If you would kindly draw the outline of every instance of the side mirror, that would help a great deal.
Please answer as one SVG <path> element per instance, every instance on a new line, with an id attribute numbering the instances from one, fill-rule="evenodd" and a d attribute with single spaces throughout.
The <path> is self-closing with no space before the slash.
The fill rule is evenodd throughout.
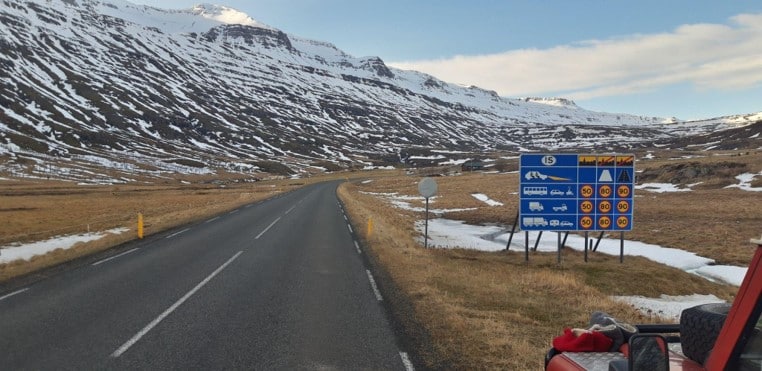
<path id="1" fill-rule="evenodd" d="M 663 336 L 656 334 L 639 334 L 631 336 L 628 343 L 629 347 L 628 367 L 629 371 L 669 371 L 669 352 L 667 340 Z"/>

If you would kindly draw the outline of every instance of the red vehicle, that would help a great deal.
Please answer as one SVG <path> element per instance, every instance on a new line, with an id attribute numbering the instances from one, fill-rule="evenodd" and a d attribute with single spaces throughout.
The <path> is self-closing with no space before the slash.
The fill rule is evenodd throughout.
<path id="1" fill-rule="evenodd" d="M 634 325 L 638 332 L 631 336 L 617 351 L 599 352 L 562 352 L 552 347 L 546 356 L 545 371 L 589 370 L 628 371 L 649 370 L 717 371 L 722 370 L 757 371 L 762 370 L 762 293 L 762 238 L 750 240 L 757 247 L 741 286 L 732 304 L 706 304 L 684 310 L 681 315 L 680 324 L 668 325 Z"/>

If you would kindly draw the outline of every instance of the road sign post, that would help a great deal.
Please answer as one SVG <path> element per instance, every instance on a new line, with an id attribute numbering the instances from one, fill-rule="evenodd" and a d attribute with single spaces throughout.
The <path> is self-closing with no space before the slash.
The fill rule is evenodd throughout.
<path id="1" fill-rule="evenodd" d="M 421 180 L 418 185 L 419 192 L 425 199 L 425 233 L 424 240 L 425 244 L 424 247 L 427 248 L 428 246 L 428 225 L 429 203 L 429 198 L 434 196 L 437 192 L 438 188 L 437 183 L 431 178 L 428 177 Z"/>
<path id="2" fill-rule="evenodd" d="M 520 196 L 519 221 L 521 228 L 526 231 L 580 231 L 623 232 L 632 230 L 633 223 L 634 165 L 634 155 L 630 154 L 522 154 L 520 158 L 520 177 L 519 192 Z"/>

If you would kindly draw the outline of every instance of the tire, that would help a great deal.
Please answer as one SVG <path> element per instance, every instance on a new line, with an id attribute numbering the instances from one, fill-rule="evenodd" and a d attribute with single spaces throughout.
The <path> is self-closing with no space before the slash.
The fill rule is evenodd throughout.
<path id="1" fill-rule="evenodd" d="M 695 306 L 682 311 L 680 318 L 680 336 L 683 354 L 687 357 L 703 365 L 707 359 L 712 350 L 730 309 L 731 304 L 727 303 L 712 303 Z"/>

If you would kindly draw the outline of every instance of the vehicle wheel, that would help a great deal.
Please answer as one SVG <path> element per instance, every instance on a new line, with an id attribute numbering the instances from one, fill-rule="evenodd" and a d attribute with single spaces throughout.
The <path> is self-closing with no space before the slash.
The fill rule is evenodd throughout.
<path id="1" fill-rule="evenodd" d="M 702 364 L 706 361 L 713 347 L 730 309 L 731 304 L 727 303 L 711 303 L 696 306 L 683 310 L 680 317 L 680 336 L 683 354 L 687 357 Z"/>

